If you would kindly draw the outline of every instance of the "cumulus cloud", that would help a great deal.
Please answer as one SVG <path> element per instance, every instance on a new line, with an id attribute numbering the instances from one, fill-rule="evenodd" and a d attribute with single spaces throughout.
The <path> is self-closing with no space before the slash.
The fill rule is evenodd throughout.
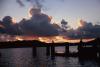
<path id="1" fill-rule="evenodd" d="M 2 21 L 0 21 L 0 33 L 5 33 L 3 23 L 2 25 Z"/>
<path id="2" fill-rule="evenodd" d="M 57 31 L 56 27 L 52 26 L 54 25 L 50 23 L 51 21 L 50 17 L 48 15 L 41 13 L 40 9 L 32 8 L 32 13 L 33 11 L 32 16 L 29 20 L 23 19 L 17 24 L 13 24 L 12 19 L 10 16 L 7 16 L 3 18 L 2 23 L 4 24 L 1 24 L 5 27 L 4 30 L 6 34 L 11 34 L 12 36 L 12 34 L 16 35 L 17 34 L 27 35 L 31 35 L 46 36 L 53 36 L 58 35 L 58 29 Z M 0 31 L 1 33 L 1 29 Z"/>
<path id="3" fill-rule="evenodd" d="M 100 37 L 100 25 L 94 25 L 90 22 L 87 22 L 82 20 L 80 21 L 80 25 L 76 30 L 72 29 L 67 29 L 69 28 L 68 26 L 68 22 L 63 19 L 62 18 L 61 24 L 61 28 L 60 26 L 56 24 L 51 24 L 50 21 L 51 23 L 51 19 L 48 15 L 41 13 L 41 8 L 36 8 L 32 7 L 30 11 L 31 17 L 29 20 L 23 19 L 18 23 L 14 24 L 13 25 L 12 17 L 8 16 L 5 16 L 2 20 L 1 22 L 0 20 L 0 33 L 4 33 L 12 35 L 31 35 L 46 36 L 50 36 L 61 35 L 66 36 L 70 38 L 82 38 L 80 37 L 85 38 L 91 38 Z M 29 1 L 31 0 L 27 0 Z"/>
<path id="4" fill-rule="evenodd" d="M 80 32 L 83 37 L 100 37 L 100 25 L 94 25 L 90 22 L 84 22 L 84 25 L 83 26 L 78 28 L 77 31 Z"/>
<path id="5" fill-rule="evenodd" d="M 63 19 L 62 18 L 61 25 L 63 30 L 67 30 L 68 27 L 67 26 L 68 22 Z"/>
<path id="6" fill-rule="evenodd" d="M 0 29 L 0 33 L 10 34 L 11 35 L 15 35 L 19 34 L 19 31 L 17 26 L 19 26 L 17 24 L 13 24 L 12 17 L 8 16 L 5 16 L 1 22 L 0 23 L 0 27 L 1 25 Z"/>
<path id="7" fill-rule="evenodd" d="M 51 22 L 51 20 L 48 15 L 42 13 L 37 11 L 38 10 L 40 9 L 32 9 L 33 11 L 32 10 L 33 14 L 32 12 L 32 17 L 28 20 L 23 19 L 19 24 L 22 30 L 26 35 L 27 33 L 31 35 L 33 34 L 43 36 L 57 35 L 58 35 L 58 31 L 57 30 L 50 22 Z"/>
<path id="8" fill-rule="evenodd" d="M 90 22 L 83 21 L 79 23 L 82 25 L 75 30 L 71 29 L 67 31 L 67 35 L 65 36 L 69 36 L 71 38 L 91 38 L 100 37 L 100 25 L 94 25 Z"/>
<path id="9" fill-rule="evenodd" d="M 51 22 L 51 20 L 48 15 L 41 13 L 42 12 L 36 13 L 33 11 L 32 17 L 28 20 L 24 19 L 22 19 L 19 23 L 13 24 L 12 19 L 10 16 L 5 16 L 2 20 L 1 22 L 0 20 L 0 33 L 4 33 L 12 35 L 30 35 L 45 36 L 50 36 L 61 35 L 66 36 L 70 38 L 93 38 L 100 37 L 100 25 L 94 25 L 90 22 L 88 22 L 84 21 L 80 22 L 81 26 L 74 30 L 75 29 L 70 29 L 63 31 L 62 27 L 61 27 L 57 24 L 53 24 L 49 23 Z M 68 22 L 65 22 L 67 23 L 61 21 L 61 24 L 66 24 L 66 26 Z M 67 26 L 66 30 L 68 28 Z"/>

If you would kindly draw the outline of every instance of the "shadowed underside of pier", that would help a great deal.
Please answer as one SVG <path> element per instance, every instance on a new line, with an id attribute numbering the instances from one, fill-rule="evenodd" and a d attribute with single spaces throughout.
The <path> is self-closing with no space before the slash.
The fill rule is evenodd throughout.
<path id="1" fill-rule="evenodd" d="M 73 46 L 74 45 L 75 46 L 79 44 L 80 43 L 70 43 L 66 42 L 62 43 L 46 43 L 35 40 L 31 41 L 21 41 L 7 42 L 0 42 L 0 48 L 18 48 L 31 47 L 35 47 L 33 46 L 37 47 L 41 47 L 54 46 L 70 46 L 68 45 Z"/>

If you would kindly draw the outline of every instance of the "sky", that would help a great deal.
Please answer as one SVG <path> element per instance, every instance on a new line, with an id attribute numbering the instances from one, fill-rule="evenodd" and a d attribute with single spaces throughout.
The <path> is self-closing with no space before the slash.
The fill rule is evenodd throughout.
<path id="1" fill-rule="evenodd" d="M 82 19 L 86 21 L 91 22 L 94 24 L 100 24 L 99 21 L 100 23 L 100 0 L 44 0 L 44 2 L 41 2 L 42 6 L 43 4 L 42 9 L 43 7 L 42 12 L 50 16 L 52 16 L 52 22 L 54 22 L 58 24 L 60 24 L 60 21 L 63 19 L 65 19 L 71 27 L 75 28 L 79 25 L 77 25 L 77 21 L 80 19 Z M 17 0 L 0 0 L 1 1 L 0 6 L 0 21 L 4 16 L 8 16 L 7 15 L 12 17 L 16 19 L 17 23 L 18 22 L 23 18 L 29 18 L 28 12 L 30 8 L 31 6 L 32 8 L 32 4 L 29 3 L 31 2 L 26 2 L 26 0 L 21 0 L 25 5 L 26 6 L 21 6 L 15 1 Z"/>

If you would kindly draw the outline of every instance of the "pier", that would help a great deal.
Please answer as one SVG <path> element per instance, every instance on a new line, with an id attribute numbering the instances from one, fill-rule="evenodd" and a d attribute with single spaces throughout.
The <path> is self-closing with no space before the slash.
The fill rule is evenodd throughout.
<path id="1" fill-rule="evenodd" d="M 63 56 L 69 57 L 70 56 L 86 57 L 99 57 L 100 59 L 100 38 L 96 38 L 95 40 L 88 42 L 84 42 L 83 43 L 82 38 L 79 43 L 67 43 L 69 42 L 61 43 L 46 43 L 35 40 L 31 41 L 21 41 L 7 42 L 0 42 L 0 49 L 15 48 L 26 48 L 31 47 L 33 50 L 33 56 L 36 57 L 37 55 L 37 48 L 40 47 L 46 47 L 46 54 L 47 56 L 51 56 L 53 58 L 58 55 Z M 64 46 L 65 48 L 65 52 L 61 54 L 60 53 L 56 53 L 55 51 L 55 47 L 59 47 L 57 46 Z M 77 46 L 78 48 L 77 47 L 78 51 L 79 52 L 72 54 L 69 52 L 69 47 L 71 46 Z"/>

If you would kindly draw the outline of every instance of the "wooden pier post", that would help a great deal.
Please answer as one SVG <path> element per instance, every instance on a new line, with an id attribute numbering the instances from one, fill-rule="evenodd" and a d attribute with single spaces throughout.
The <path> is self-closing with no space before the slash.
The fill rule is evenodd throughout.
<path id="1" fill-rule="evenodd" d="M 80 43 L 78 46 L 78 54 L 80 58 L 96 58 L 97 56 L 97 49 L 95 43 L 90 44 L 92 43 L 86 43 L 82 41 L 82 40 L 81 38 Z M 93 45 L 92 46 L 92 44 L 93 44 Z"/>
<path id="2" fill-rule="evenodd" d="M 80 42 L 78 45 L 78 53 L 80 56 L 80 52 L 83 46 L 83 42 L 81 37 Z"/>
<path id="3" fill-rule="evenodd" d="M 32 48 L 33 52 L 33 57 L 36 57 L 37 55 L 37 47 L 35 46 Z"/>
<path id="4" fill-rule="evenodd" d="M 52 45 L 51 48 L 51 59 L 55 59 L 55 46 Z"/>
<path id="5" fill-rule="evenodd" d="M 46 56 L 50 56 L 50 46 L 47 46 L 46 49 Z"/>
<path id="6" fill-rule="evenodd" d="M 1 56 L 1 51 L 0 53 L 0 58 Z"/>
<path id="7" fill-rule="evenodd" d="M 96 44 L 98 55 L 99 53 L 99 59 L 100 57 L 100 37 L 99 37 L 95 39 L 95 44 Z"/>
<path id="8" fill-rule="evenodd" d="M 69 56 L 69 45 L 66 45 L 65 48 L 65 56 Z"/>

